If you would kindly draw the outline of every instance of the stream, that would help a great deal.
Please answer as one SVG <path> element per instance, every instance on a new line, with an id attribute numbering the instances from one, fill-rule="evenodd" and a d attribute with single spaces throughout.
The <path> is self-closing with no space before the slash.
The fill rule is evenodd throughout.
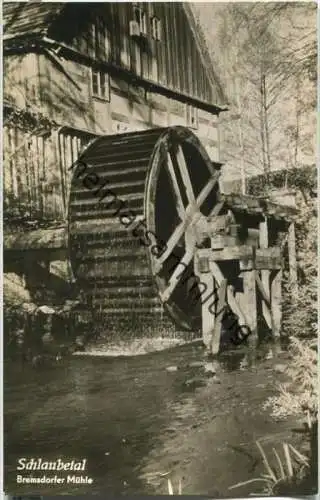
<path id="1" fill-rule="evenodd" d="M 264 401 L 276 392 L 276 384 L 286 378 L 282 371 L 287 361 L 287 353 L 276 344 L 262 346 L 254 349 L 243 347 L 225 353 L 209 364 L 201 344 L 189 344 L 164 351 L 135 357 L 71 356 L 54 365 L 35 368 L 26 363 L 7 362 L 4 369 L 5 488 L 9 493 L 22 494 L 33 493 L 52 494 L 168 494 L 168 478 L 177 494 L 180 481 L 182 493 L 218 497 L 238 497 L 261 492 L 261 483 L 248 484 L 233 490 L 228 489 L 234 484 L 258 477 L 265 472 L 256 441 L 261 443 L 267 454 L 271 453 L 273 447 L 280 449 L 281 444 L 299 439 L 291 431 L 297 424 L 291 420 L 277 422 L 270 417 L 270 410 L 263 408 Z M 40 485 L 17 484 L 17 463 L 23 457 L 28 459 L 41 457 L 43 461 L 53 461 L 60 457 L 65 462 L 86 460 L 85 476 L 92 478 L 92 484 L 58 484 Z M 18 474 L 40 476 L 44 471 L 23 471 Z M 53 476 L 57 472 L 49 471 L 46 476 Z"/>

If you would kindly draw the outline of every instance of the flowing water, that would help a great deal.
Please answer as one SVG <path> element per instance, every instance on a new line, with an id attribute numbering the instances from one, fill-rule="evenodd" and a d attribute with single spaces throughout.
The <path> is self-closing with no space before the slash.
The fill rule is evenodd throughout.
<path id="1" fill-rule="evenodd" d="M 61 484 L 40 486 L 43 494 L 96 494 L 106 492 L 117 494 L 168 494 L 168 478 L 176 491 L 180 480 L 183 493 L 216 496 L 240 496 L 259 491 L 260 483 L 247 485 L 235 490 L 228 489 L 236 483 L 258 477 L 264 470 L 255 442 L 259 439 L 267 453 L 285 441 L 292 442 L 295 438 L 291 431 L 294 422 L 275 422 L 263 406 L 266 398 L 275 393 L 275 384 L 285 376 L 279 373 L 279 363 L 286 363 L 286 353 L 274 345 L 252 350 L 245 348 L 224 354 L 212 365 L 207 365 L 207 374 L 200 362 L 206 362 L 202 346 L 194 344 L 156 353 L 128 358 L 111 358 L 92 356 L 73 356 L 55 365 L 36 369 L 28 364 L 6 363 L 4 381 L 6 490 L 12 493 L 39 493 L 39 486 L 17 484 L 17 460 L 22 457 L 52 461 L 60 457 L 66 461 L 87 459 L 86 475 L 94 480 L 92 484 Z M 44 474 L 32 471 L 35 477 Z"/>

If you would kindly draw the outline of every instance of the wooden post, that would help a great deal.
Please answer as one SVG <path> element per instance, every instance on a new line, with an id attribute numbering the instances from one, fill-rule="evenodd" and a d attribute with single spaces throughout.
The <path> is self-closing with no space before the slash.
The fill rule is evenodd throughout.
<path id="1" fill-rule="evenodd" d="M 270 295 L 269 291 L 266 291 L 261 280 L 259 275 L 259 271 L 255 270 L 255 276 L 256 284 L 262 297 L 264 306 L 264 316 L 267 324 L 269 328 L 273 330 L 273 326 L 271 310 L 271 302 Z"/>
<path id="2" fill-rule="evenodd" d="M 273 332 L 276 337 L 280 336 L 281 325 L 282 313 L 282 269 L 273 272 L 271 278 L 271 310 L 273 322 Z"/>
<path id="3" fill-rule="evenodd" d="M 289 272 L 290 284 L 294 287 L 298 286 L 297 285 L 297 267 L 296 252 L 295 231 L 295 227 L 293 222 L 289 225 L 288 232 L 288 250 L 289 268 Z"/>
<path id="4" fill-rule="evenodd" d="M 200 279 L 201 285 L 206 286 L 206 291 L 201 296 L 201 301 L 202 329 L 202 334 L 203 342 L 208 349 L 210 346 L 211 336 L 214 328 L 215 320 L 215 316 L 212 311 L 212 305 L 216 299 L 215 288 L 215 282 L 212 275 L 209 271 L 207 272 L 201 272 L 195 265 L 195 272 L 196 276 Z"/>
<path id="5" fill-rule="evenodd" d="M 239 274 L 239 278 L 242 280 L 243 288 L 242 292 L 236 292 L 236 298 L 242 311 L 245 316 L 247 325 L 253 333 L 257 333 L 257 318 L 256 287 L 255 272 L 252 268 L 251 270 L 244 270 Z"/>
<path id="6" fill-rule="evenodd" d="M 268 220 L 266 216 L 265 218 L 259 225 L 259 244 L 260 248 L 268 248 L 269 243 L 268 232 Z M 264 289 L 270 302 L 271 302 L 270 297 L 270 270 L 261 270 L 261 281 Z M 273 328 L 272 327 L 270 315 L 267 304 L 263 300 L 262 305 L 262 310 L 263 316 L 269 328 Z"/>
<path id="7" fill-rule="evenodd" d="M 225 278 L 221 283 L 218 292 L 218 301 L 217 306 L 215 310 L 215 321 L 210 343 L 210 350 L 211 354 L 215 355 L 219 352 L 221 336 L 222 326 L 222 320 L 225 312 L 226 300 L 227 281 Z"/>
<path id="8" fill-rule="evenodd" d="M 230 307 L 232 311 L 237 317 L 240 325 L 249 325 L 249 322 L 245 314 L 235 297 L 234 291 L 234 287 L 231 285 L 227 285 L 227 302 Z M 220 269 L 218 265 L 215 261 L 210 261 L 210 268 L 213 275 L 215 279 L 219 286 L 223 283 L 224 276 Z"/>

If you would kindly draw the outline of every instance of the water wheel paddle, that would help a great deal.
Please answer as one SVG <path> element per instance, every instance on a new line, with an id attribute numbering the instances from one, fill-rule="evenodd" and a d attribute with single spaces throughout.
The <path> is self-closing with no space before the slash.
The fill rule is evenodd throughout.
<path id="1" fill-rule="evenodd" d="M 72 267 L 84 300 L 95 310 L 107 315 L 109 328 L 114 327 L 114 331 L 139 330 L 141 334 L 182 330 L 201 330 L 201 305 L 188 293 L 192 284 L 186 276 L 192 276 L 196 249 L 204 243 L 205 233 L 203 229 L 206 219 L 218 204 L 218 182 L 219 170 L 215 169 L 199 140 L 190 130 L 183 127 L 171 127 L 102 137 L 94 140 L 80 157 L 72 179 L 69 206 L 69 242 Z"/>

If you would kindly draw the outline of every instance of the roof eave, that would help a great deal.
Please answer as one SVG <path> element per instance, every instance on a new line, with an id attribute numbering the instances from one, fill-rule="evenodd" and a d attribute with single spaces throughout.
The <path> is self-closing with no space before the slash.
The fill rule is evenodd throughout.
<path id="1" fill-rule="evenodd" d="M 219 78 L 214 69 L 213 62 L 206 45 L 199 33 L 199 28 L 197 25 L 194 14 L 191 7 L 188 3 L 189 2 L 185 2 L 182 4 L 190 24 L 190 26 L 199 49 L 201 57 L 203 61 L 204 65 L 207 69 L 207 74 L 210 80 L 212 87 L 217 90 L 219 94 L 220 102 L 223 111 L 226 111 L 228 108 L 229 102 L 225 93 L 223 87 Z"/>
<path id="2" fill-rule="evenodd" d="M 138 76 L 134 74 L 129 70 L 116 66 L 110 62 L 99 62 L 100 66 L 106 68 L 112 74 L 120 75 L 125 79 L 137 85 L 141 85 L 146 91 L 157 92 L 168 97 L 176 99 L 193 105 L 210 113 L 217 114 L 228 109 L 220 103 L 210 103 L 189 95 L 144 78 Z M 80 59 L 88 64 L 92 64 L 92 58 L 80 52 L 66 44 L 59 42 L 48 37 L 40 31 L 28 35 L 24 34 L 19 36 L 15 35 L 8 35 L 3 37 L 3 51 L 4 55 L 20 52 L 50 47 L 54 47 L 63 49 L 66 55 Z M 28 41 L 30 45 L 20 45 Z"/>

